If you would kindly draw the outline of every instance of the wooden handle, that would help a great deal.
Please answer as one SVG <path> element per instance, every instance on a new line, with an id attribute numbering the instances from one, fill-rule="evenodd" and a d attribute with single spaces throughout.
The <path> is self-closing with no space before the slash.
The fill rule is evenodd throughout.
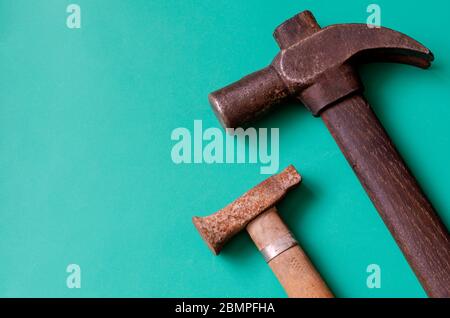
<path id="1" fill-rule="evenodd" d="M 449 233 L 439 218 L 435 211 L 397 151 L 370 106 L 362 96 L 356 95 L 343 101 L 324 111 L 321 116 L 326 125 L 344 154 L 403 253 L 427 293 L 431 297 L 450 297 L 450 244 Z"/>
<path id="2" fill-rule="evenodd" d="M 308 258 L 304 251 L 297 245 L 291 247 L 274 258 L 268 263 L 289 297 L 304 298 L 329 298 L 333 296 L 325 283 Z M 290 231 L 278 215 L 276 208 L 272 208 L 259 216 L 247 225 L 247 230 L 259 250 L 261 250 L 273 243 L 278 241 L 290 233 Z"/>

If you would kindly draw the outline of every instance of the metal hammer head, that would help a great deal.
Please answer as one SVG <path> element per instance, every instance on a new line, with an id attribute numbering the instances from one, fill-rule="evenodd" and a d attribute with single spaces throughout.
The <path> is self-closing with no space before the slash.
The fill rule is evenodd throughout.
<path id="1" fill-rule="evenodd" d="M 361 90 L 362 86 L 353 66 L 358 63 L 375 61 L 404 63 L 424 68 L 429 67 L 433 57 L 430 50 L 406 35 L 383 27 L 374 28 L 364 24 L 342 24 L 332 25 L 321 29 L 310 11 L 304 11 L 283 23 L 275 31 L 274 36 L 281 50 L 269 66 L 209 95 L 210 103 L 223 126 L 233 128 L 244 125 L 270 109 L 274 105 L 289 97 L 299 98 L 316 117 L 325 108 L 347 96 Z"/>
<path id="2" fill-rule="evenodd" d="M 301 177 L 293 166 L 289 166 L 282 172 L 267 179 L 247 192 L 229 205 L 215 213 L 206 217 L 193 217 L 193 222 L 202 237 L 214 254 L 218 254 L 225 243 L 241 230 L 245 228 L 248 223 L 254 219 L 260 214 L 272 207 L 278 202 L 283 199 L 287 192 L 296 186 L 301 182 Z"/>

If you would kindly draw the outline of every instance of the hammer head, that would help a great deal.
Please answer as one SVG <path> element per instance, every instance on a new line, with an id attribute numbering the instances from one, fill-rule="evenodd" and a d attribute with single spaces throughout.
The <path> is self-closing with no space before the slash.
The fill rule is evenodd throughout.
<path id="1" fill-rule="evenodd" d="M 193 222 L 195 226 L 208 246 L 215 255 L 219 253 L 224 244 L 260 214 L 272 207 L 284 197 L 288 191 L 292 189 L 301 182 L 301 177 L 294 167 L 291 165 L 282 172 L 267 179 L 250 190 L 230 204 L 212 215 L 205 217 L 193 217 Z"/>
<path id="2" fill-rule="evenodd" d="M 332 25 L 321 29 L 310 11 L 304 11 L 283 23 L 274 31 L 274 36 L 281 50 L 269 66 L 209 95 L 210 103 L 223 126 L 233 128 L 245 125 L 266 112 L 274 105 L 290 97 L 298 98 L 317 117 L 324 108 L 362 89 L 359 78 L 354 69 L 355 64 L 375 61 L 404 63 L 424 68 L 429 67 L 433 57 L 432 53 L 425 47 L 406 35 L 383 27 L 374 28 L 364 24 L 344 24 Z"/>

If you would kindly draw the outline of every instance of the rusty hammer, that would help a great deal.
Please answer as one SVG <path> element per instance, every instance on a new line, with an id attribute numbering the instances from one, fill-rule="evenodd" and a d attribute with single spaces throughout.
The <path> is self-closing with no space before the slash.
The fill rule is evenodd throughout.
<path id="1" fill-rule="evenodd" d="M 339 24 L 321 28 L 310 11 L 305 11 L 282 23 L 274 32 L 274 36 L 281 50 L 268 67 L 247 76 L 237 82 L 210 94 L 209 99 L 213 109 L 223 126 L 233 128 L 247 124 L 268 111 L 274 105 L 293 97 L 300 101 L 316 116 L 320 116 L 336 141 L 403 253 L 428 295 L 432 297 L 450 297 L 450 244 L 449 233 L 394 146 L 386 132 L 362 94 L 363 88 L 355 68 L 359 63 L 376 61 L 405 63 L 423 68 L 430 67 L 433 56 L 428 49 L 408 36 L 386 28 L 372 28 L 364 24 Z"/>
<path id="2" fill-rule="evenodd" d="M 218 212 L 206 217 L 193 217 L 193 223 L 213 253 L 217 256 L 225 243 L 235 235 L 245 228 L 278 279 L 289 297 L 314 298 L 328 298 L 333 296 L 325 283 L 278 214 L 275 205 L 284 198 L 287 192 L 301 183 L 301 177 L 293 166 L 289 166 L 282 172 L 267 179 Z"/>

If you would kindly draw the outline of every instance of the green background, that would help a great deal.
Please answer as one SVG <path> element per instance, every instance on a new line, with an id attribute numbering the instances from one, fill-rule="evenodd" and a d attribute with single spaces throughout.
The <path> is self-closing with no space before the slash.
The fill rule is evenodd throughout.
<path id="1" fill-rule="evenodd" d="M 191 223 L 191 217 L 214 212 L 266 177 L 260 174 L 258 164 L 195 164 L 175 165 L 171 159 L 171 131 L 178 127 L 193 128 L 193 119 L 202 119 L 204 127 L 220 127 L 207 101 L 208 93 L 268 64 L 278 50 L 271 34 L 277 25 L 304 9 L 312 10 L 321 25 L 366 21 L 368 1 L 329 1 L 133 0 L 40 0 L 0 0 L 0 296 L 117 297 L 215 296 L 284 297 L 284 292 L 248 237 L 244 233 L 232 240 L 219 257 L 213 257 Z M 258 127 L 280 127 L 280 169 L 293 163 L 304 177 L 304 183 L 279 205 L 279 210 L 336 295 L 342 297 L 424 297 L 424 293 L 356 178 L 320 119 L 315 119 L 300 105 L 288 105 L 258 123 Z M 361 72 L 373 107 L 446 224 L 450 225 L 450 198 L 448 191 L 450 176 L 450 127 L 449 82 L 450 42 L 447 36 L 450 1 L 429 1 L 425 11 L 421 1 L 376 1 L 382 8 L 382 25 L 399 30 L 417 39 L 432 49 L 436 57 L 433 67 L 426 72 L 409 66 L 380 64 L 363 66 Z M 74 31 L 66 27 L 66 6 L 72 2 L 80 4 L 82 12 L 82 28 Z M 80 264 L 82 273 L 82 289 L 66 288 L 66 266 L 72 263 Z M 382 272 L 381 289 L 367 289 L 366 284 L 366 266 L 372 263 L 380 264 Z"/>

